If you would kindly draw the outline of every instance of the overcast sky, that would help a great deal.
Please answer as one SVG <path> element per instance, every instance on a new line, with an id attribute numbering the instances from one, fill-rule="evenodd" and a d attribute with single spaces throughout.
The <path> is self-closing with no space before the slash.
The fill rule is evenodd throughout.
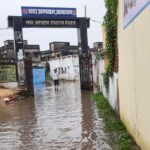
<path id="1" fill-rule="evenodd" d="M 84 7 L 86 4 L 87 8 L 87 17 L 90 17 L 92 20 L 103 21 L 103 17 L 105 13 L 105 11 L 104 0 L 3 0 L 0 5 L 0 28 L 7 28 L 7 16 L 10 15 L 15 15 L 20 16 L 21 14 L 21 6 L 30 6 L 51 7 L 69 7 L 76 8 L 77 10 L 77 16 L 80 17 L 84 17 Z M 36 28 L 31 28 L 33 29 L 23 29 L 23 35 L 24 39 L 28 40 L 29 45 L 30 44 L 39 44 L 41 49 L 41 50 L 45 50 L 49 49 L 49 43 L 55 41 L 68 41 L 73 45 L 77 45 L 77 30 L 75 29 L 59 29 L 51 28 L 47 29 L 41 28 L 40 29 Z M 89 46 L 91 47 L 94 42 L 102 41 L 101 27 L 101 23 L 91 21 L 91 25 L 89 30 L 88 28 L 88 38 Z M 3 44 L 3 41 L 9 39 L 13 39 L 13 31 L 9 29 L 10 30 L 0 30 L 0 46 L 4 45 Z"/>

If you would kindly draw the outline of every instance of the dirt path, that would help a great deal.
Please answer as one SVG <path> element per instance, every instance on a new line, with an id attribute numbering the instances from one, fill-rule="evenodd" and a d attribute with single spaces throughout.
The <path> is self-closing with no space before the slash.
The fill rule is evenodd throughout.
<path id="1" fill-rule="evenodd" d="M 17 89 L 9 89 L 1 88 L 0 86 L 0 100 L 4 98 L 5 97 L 12 95 L 14 95 L 17 91 Z"/>

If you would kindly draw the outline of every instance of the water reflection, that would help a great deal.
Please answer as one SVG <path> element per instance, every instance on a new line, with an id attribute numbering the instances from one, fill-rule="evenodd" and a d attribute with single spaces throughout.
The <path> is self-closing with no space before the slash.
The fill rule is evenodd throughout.
<path id="1" fill-rule="evenodd" d="M 35 107 L 34 100 L 32 99 L 26 99 L 26 101 L 19 101 L 15 103 L 11 104 L 4 104 L 1 100 L 1 105 L 4 107 L 1 107 L 0 112 L 0 149 L 10 149 L 8 150 L 15 149 L 22 149 L 22 146 L 26 145 L 27 147 L 29 142 L 30 144 L 30 139 L 32 139 L 31 129 L 34 128 L 34 127 L 36 123 L 35 111 Z"/>
<path id="2" fill-rule="evenodd" d="M 33 150 L 72 150 L 79 150 L 110 149 L 106 142 L 106 136 L 103 131 L 103 125 L 102 121 L 98 118 L 96 109 L 90 98 L 90 92 L 83 91 L 81 95 L 80 87 L 78 82 L 71 82 L 67 83 L 62 83 L 60 87 L 59 91 L 55 91 L 53 86 L 47 88 L 45 84 L 34 85 L 35 89 L 34 92 L 35 96 L 34 99 L 28 99 L 21 101 L 19 101 L 13 104 L 7 105 L 1 102 L 0 105 L 0 149 L 11 150 Z"/>

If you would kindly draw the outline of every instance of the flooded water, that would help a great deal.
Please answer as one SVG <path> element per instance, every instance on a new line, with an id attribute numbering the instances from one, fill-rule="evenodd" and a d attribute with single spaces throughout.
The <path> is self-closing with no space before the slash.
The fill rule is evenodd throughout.
<path id="1" fill-rule="evenodd" d="M 103 124 L 102 120 L 98 116 L 97 110 L 95 105 L 91 99 L 90 93 L 86 91 L 80 91 L 80 87 L 78 82 L 69 82 L 61 84 L 59 91 L 55 91 L 53 87 L 48 87 L 44 84 L 35 86 L 35 96 L 33 99 L 32 98 L 14 102 L 13 104 L 4 104 L 1 100 L 0 105 L 0 150 L 108 150 L 112 148 L 106 143 L 107 138 L 103 130 Z"/>

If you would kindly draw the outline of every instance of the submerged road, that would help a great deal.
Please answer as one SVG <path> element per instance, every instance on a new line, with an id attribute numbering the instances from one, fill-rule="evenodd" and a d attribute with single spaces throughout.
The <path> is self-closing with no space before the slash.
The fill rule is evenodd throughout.
<path id="1" fill-rule="evenodd" d="M 79 82 L 70 82 L 61 84 L 59 91 L 55 91 L 53 86 L 47 88 L 45 84 L 37 85 L 35 87 L 35 97 L 33 98 L 17 101 L 12 104 L 4 104 L 4 102 L 0 101 L 0 150 L 107 150 L 111 149 L 107 142 L 107 137 L 103 129 L 103 124 L 102 119 L 98 117 L 98 113 L 95 105 L 91 99 L 91 93 L 84 91 L 81 92 L 80 89 Z"/>

